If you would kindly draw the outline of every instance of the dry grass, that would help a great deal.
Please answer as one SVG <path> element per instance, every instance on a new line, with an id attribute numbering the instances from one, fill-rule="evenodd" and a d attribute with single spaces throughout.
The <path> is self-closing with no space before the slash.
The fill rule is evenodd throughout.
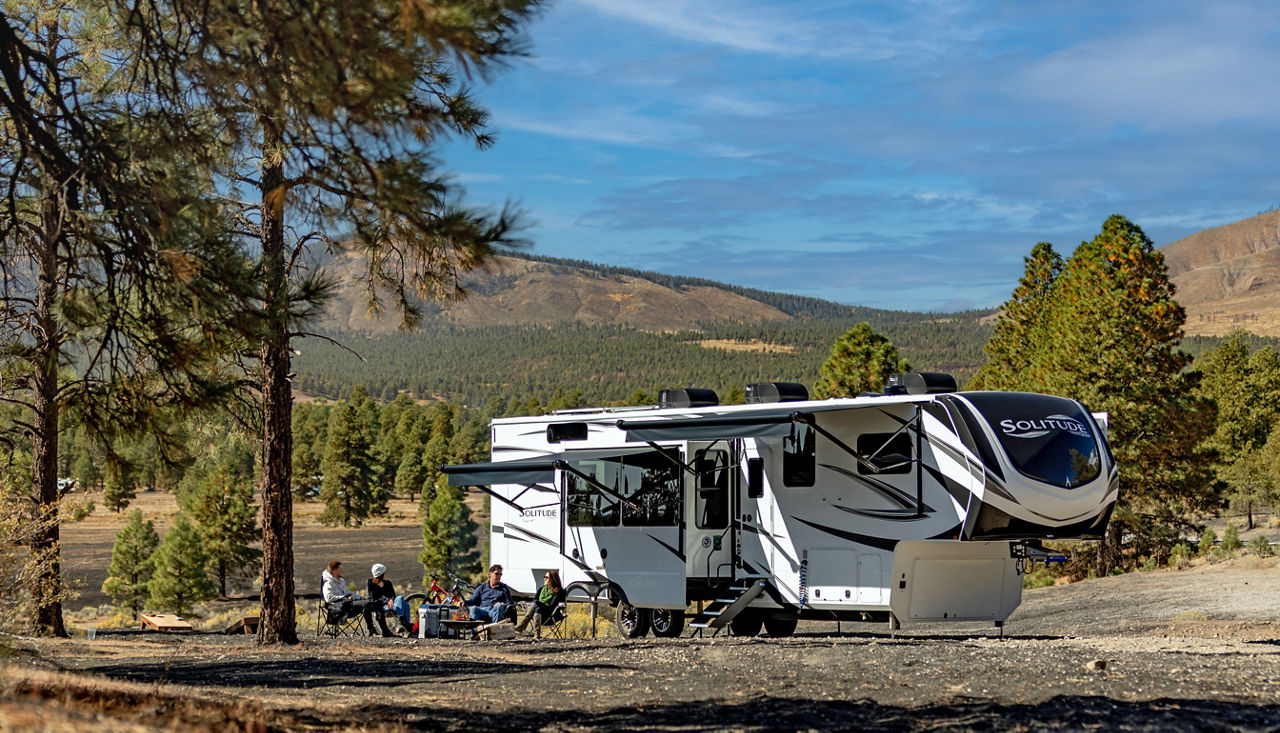
<path id="1" fill-rule="evenodd" d="M 744 341 L 728 339 L 709 339 L 695 342 L 704 348 L 740 352 L 776 353 L 790 353 L 795 351 L 795 347 L 790 345 L 773 344 L 755 340 Z"/>

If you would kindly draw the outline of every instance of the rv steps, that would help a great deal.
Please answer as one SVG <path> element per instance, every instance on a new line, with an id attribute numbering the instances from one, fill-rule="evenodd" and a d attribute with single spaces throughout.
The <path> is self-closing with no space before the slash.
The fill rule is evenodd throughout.
<path id="1" fill-rule="evenodd" d="M 762 593 L 765 587 L 765 580 L 758 580 L 741 589 L 730 589 L 738 592 L 738 595 L 730 598 L 719 598 L 715 600 L 692 619 L 688 626 L 691 630 L 691 635 L 699 634 L 705 629 L 711 629 L 714 637 L 740 613 L 748 607 L 752 601 Z"/>

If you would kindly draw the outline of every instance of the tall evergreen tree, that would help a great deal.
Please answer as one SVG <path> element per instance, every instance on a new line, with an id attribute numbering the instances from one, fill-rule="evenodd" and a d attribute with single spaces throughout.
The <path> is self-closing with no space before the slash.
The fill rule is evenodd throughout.
<path id="1" fill-rule="evenodd" d="M 424 585 L 429 584 L 431 574 L 449 572 L 463 576 L 477 573 L 480 568 L 477 536 L 478 526 L 472 519 L 471 512 L 463 501 L 461 491 L 441 479 L 435 487 L 435 496 L 423 521 L 424 550 L 419 558 L 428 573 L 424 576 Z"/>
<path id="2" fill-rule="evenodd" d="M 309 250 L 334 245 L 322 232 L 349 231 L 354 235 L 345 245 L 365 257 L 370 311 L 380 313 L 388 297 L 411 327 L 421 314 L 414 296 L 446 297 L 457 294 L 460 274 L 479 266 L 496 246 L 514 243 L 512 213 L 489 216 L 457 206 L 457 189 L 438 172 L 430 148 L 449 135 L 459 135 L 485 148 L 493 142 L 485 114 L 459 82 L 458 72 L 485 74 L 520 50 L 519 29 L 537 7 L 536 0 L 445 0 L 428 4 L 395 0 L 335 3 L 270 0 L 248 4 L 232 0 L 161 0 L 145 4 L 116 0 L 126 6 L 148 48 L 155 79 L 179 79 L 197 90 L 174 89 L 171 100 L 194 99 L 211 107 L 244 158 L 232 189 L 252 208 L 258 229 L 244 247 L 259 254 L 263 268 L 264 310 L 271 325 L 260 344 L 257 374 L 263 426 L 263 609 L 258 639 L 264 643 L 295 642 L 292 536 L 291 348 L 331 287 L 322 274 L 304 268 Z"/>
<path id="3" fill-rule="evenodd" d="M 831 355 L 819 368 L 820 378 L 814 389 L 814 396 L 820 398 L 855 396 L 862 392 L 879 391 L 887 381 L 891 374 L 909 371 L 910 367 L 906 360 L 899 356 L 897 350 L 886 337 L 873 331 L 867 323 L 860 323 L 839 337 L 832 346 Z"/>
<path id="4" fill-rule="evenodd" d="M 350 402 L 334 407 L 328 431 L 329 440 L 322 465 L 321 499 L 326 503 L 319 520 L 325 524 L 360 525 L 365 519 L 385 513 L 388 499 L 376 481 L 368 434 L 357 410 Z"/>
<path id="5" fill-rule="evenodd" d="M 197 603 L 213 598 L 217 590 L 208 573 L 208 557 L 203 548 L 201 536 L 184 514 L 179 513 L 174 523 L 166 533 L 163 541 L 153 556 L 155 569 L 149 584 L 149 605 L 159 610 L 166 610 L 181 615 L 188 613 Z"/>
<path id="6" fill-rule="evenodd" d="M 169 405 L 186 409 L 219 396 L 225 383 L 214 378 L 217 358 L 244 319 L 231 318 L 256 282 L 227 240 L 226 222 L 206 196 L 213 189 L 205 166 L 217 153 L 216 136 L 197 129 L 204 118 L 165 114 L 130 71 L 134 48 L 111 15 L 90 4 L 54 2 L 10 4 L 0 16 L 0 97 L 6 133 L 0 147 L 0 283 L 0 374 L 4 375 L 0 398 L 20 411 L 0 426 L 4 436 L 30 445 L 33 474 L 30 499 L 41 512 L 30 550 L 43 559 L 36 615 L 41 634 L 64 635 L 57 474 L 60 429 L 68 410 L 99 446 L 109 449 L 114 432 L 154 430 L 154 414 Z"/>
<path id="7" fill-rule="evenodd" d="M 1021 319 L 1001 332 L 1006 338 L 990 352 L 1007 355 L 1005 363 L 984 374 L 992 378 L 982 386 L 1055 394 L 1079 399 L 1092 410 L 1110 413 L 1110 446 L 1121 468 L 1121 497 L 1105 540 L 1099 546 L 1095 571 L 1106 574 L 1119 560 L 1121 535 L 1127 532 L 1138 540 L 1159 538 L 1186 521 L 1192 512 L 1214 506 L 1220 499 L 1210 490 L 1209 457 L 1200 452 L 1203 439 L 1213 428 L 1213 404 L 1192 394 L 1196 377 L 1183 372 L 1191 357 L 1177 349 L 1186 315 L 1176 301 L 1163 258 L 1139 227 L 1118 214 L 1107 219 L 1099 236 L 1080 245 L 1047 288 L 1042 282 L 1055 269 L 1048 248 L 1037 244 L 1037 255 L 1029 259 L 1027 296 L 1019 299 L 1044 304 L 1040 311 L 1015 304 L 1006 313 Z M 1026 334 L 1022 343 L 1007 338 L 1009 334 Z"/>
<path id="8" fill-rule="evenodd" d="M 984 349 L 988 359 L 969 385 L 970 389 L 1004 390 L 1043 380 L 1039 375 L 1026 373 L 1035 366 L 1042 368 L 1047 360 L 1034 352 L 1053 349 L 1053 341 L 1049 323 L 1053 305 L 1054 287 L 1064 267 L 1063 260 L 1050 243 L 1040 242 L 1025 260 L 1025 272 L 1013 294 L 1002 306 L 992 335 Z"/>
<path id="9" fill-rule="evenodd" d="M 253 477 L 224 464 L 209 472 L 184 502 L 184 509 L 190 516 L 202 540 L 210 571 L 216 582 L 219 597 L 227 597 L 229 584 L 251 579 L 256 576 L 261 552 L 252 546 L 260 537 L 256 506 L 253 502 Z"/>
<path id="10" fill-rule="evenodd" d="M 160 538 L 152 521 L 143 519 L 141 510 L 136 509 L 129 514 L 127 523 L 117 534 L 113 546 L 111 560 L 108 569 L 108 576 L 102 586 L 102 592 L 108 595 L 117 606 L 130 610 L 136 616 L 141 610 L 150 593 L 149 583 L 154 573 L 155 563 L 153 556 L 160 543 Z"/>

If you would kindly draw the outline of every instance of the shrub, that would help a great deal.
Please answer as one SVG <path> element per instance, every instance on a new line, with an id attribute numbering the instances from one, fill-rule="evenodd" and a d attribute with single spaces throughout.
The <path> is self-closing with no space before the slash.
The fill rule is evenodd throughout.
<path id="1" fill-rule="evenodd" d="M 1184 542 L 1179 542 L 1171 548 L 1170 559 L 1170 565 L 1179 569 L 1186 569 L 1190 564 L 1190 560 L 1193 554 L 1189 545 Z"/>
<path id="2" fill-rule="evenodd" d="M 1056 584 L 1056 579 L 1047 566 L 1041 566 L 1033 571 L 1023 575 L 1023 588 L 1028 589 L 1046 587 L 1052 586 Z"/>
<path id="3" fill-rule="evenodd" d="M 1159 562 L 1157 556 L 1151 555 L 1146 558 L 1141 564 L 1138 569 L 1143 572 L 1148 572 L 1156 570 L 1159 568 Z"/>
<path id="4" fill-rule="evenodd" d="M 1214 547 L 1214 544 L 1217 540 L 1217 533 L 1210 527 L 1206 527 L 1201 534 L 1199 541 L 1199 554 L 1208 556 Z"/>
<path id="5" fill-rule="evenodd" d="M 1248 548 L 1251 553 L 1259 557 L 1269 557 L 1273 555 L 1274 551 L 1266 537 L 1262 535 L 1256 535 L 1249 543 Z"/>
<path id="6" fill-rule="evenodd" d="M 1224 533 L 1221 545 L 1222 549 L 1229 556 L 1233 556 L 1233 554 L 1243 548 L 1243 544 L 1240 538 L 1238 529 L 1234 523 L 1229 522 Z"/>

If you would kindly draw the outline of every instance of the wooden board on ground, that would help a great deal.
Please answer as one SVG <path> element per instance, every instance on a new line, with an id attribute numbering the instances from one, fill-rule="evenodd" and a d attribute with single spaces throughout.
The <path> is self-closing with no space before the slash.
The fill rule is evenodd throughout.
<path id="1" fill-rule="evenodd" d="M 148 628 L 159 631 L 189 631 L 193 629 L 192 625 L 179 616 L 171 614 L 145 613 L 139 615 L 140 628 L 144 629 Z"/>
<path id="2" fill-rule="evenodd" d="M 259 622 L 259 616 L 247 616 L 235 622 L 225 630 L 226 635 L 245 634 L 256 634 L 257 629 Z"/>
<path id="3" fill-rule="evenodd" d="M 485 640 L 496 640 L 511 639 L 515 638 L 514 624 L 509 621 L 505 621 L 480 626 L 477 630 Z"/>

